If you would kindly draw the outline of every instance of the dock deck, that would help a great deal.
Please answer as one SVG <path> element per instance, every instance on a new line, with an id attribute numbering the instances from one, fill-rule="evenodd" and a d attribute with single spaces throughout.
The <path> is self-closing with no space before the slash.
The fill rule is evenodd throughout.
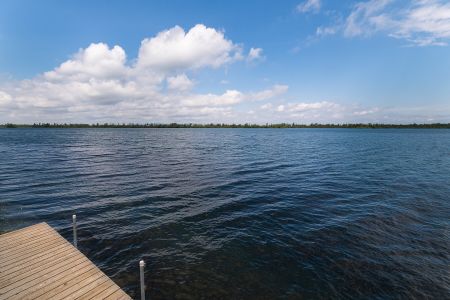
<path id="1" fill-rule="evenodd" d="M 0 299 L 125 299 L 131 299 L 126 293 L 71 244 L 67 241 L 55 230 L 45 223 L 35 225 L 0 235 Z"/>

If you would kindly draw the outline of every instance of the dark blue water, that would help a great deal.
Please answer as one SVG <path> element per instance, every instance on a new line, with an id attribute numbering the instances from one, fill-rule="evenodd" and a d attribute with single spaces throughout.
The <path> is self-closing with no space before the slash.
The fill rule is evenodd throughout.
<path id="1" fill-rule="evenodd" d="M 1 129 L 0 134 L 0 231 L 8 231 L 45 220 L 71 241 L 71 214 L 77 213 L 79 221 L 79 248 L 131 295 L 138 296 L 138 262 L 142 257 L 146 262 L 146 280 L 151 298 L 208 299 L 271 299 L 275 298 L 306 299 L 354 298 L 359 299 L 448 299 L 450 294 L 450 130 L 244 129 Z"/>

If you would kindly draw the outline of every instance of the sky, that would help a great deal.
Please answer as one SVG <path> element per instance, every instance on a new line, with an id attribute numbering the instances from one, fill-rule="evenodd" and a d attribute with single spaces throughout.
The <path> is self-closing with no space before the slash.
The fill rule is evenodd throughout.
<path id="1" fill-rule="evenodd" d="M 450 2 L 446 0 L 383 0 L 355 1 L 347 0 L 263 1 L 135 1 L 45 1 L 3 0 L 0 4 L 0 123 L 66 122 L 71 123 L 121 122 L 129 123 L 166 122 L 195 123 L 327 123 L 419 123 L 450 122 Z"/>

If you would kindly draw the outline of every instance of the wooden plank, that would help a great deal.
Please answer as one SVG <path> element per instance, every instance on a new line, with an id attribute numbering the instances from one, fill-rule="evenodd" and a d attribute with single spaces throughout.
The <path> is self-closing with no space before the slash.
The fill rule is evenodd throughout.
<path id="1" fill-rule="evenodd" d="M 30 293 L 23 297 L 23 300 L 40 299 L 44 300 L 49 298 L 61 292 L 80 281 L 79 277 L 82 275 L 84 276 L 90 276 L 98 272 L 98 271 L 90 265 L 77 269 L 72 269 L 70 275 L 63 274 L 54 277 L 54 281 L 31 293 Z M 88 273 L 85 275 L 82 274 Z"/>
<path id="2" fill-rule="evenodd" d="M 43 232 L 38 232 L 43 234 L 34 234 L 33 237 L 28 238 L 24 239 L 20 239 L 20 236 L 17 237 L 17 241 L 13 244 L 9 244 L 9 241 L 0 252 L 0 255 L 5 255 L 9 252 L 14 251 L 25 248 L 32 247 L 37 243 L 43 242 L 44 240 L 51 239 L 59 239 L 64 240 L 63 238 L 57 235 L 55 235 L 53 230 L 49 229 L 47 231 Z"/>
<path id="3" fill-rule="evenodd" d="M 0 274 L 8 274 L 11 269 L 20 268 L 21 268 L 28 264 L 35 263 L 39 263 L 42 258 L 47 256 L 52 253 L 63 250 L 68 251 L 66 250 L 70 249 L 70 245 L 64 244 L 60 244 L 62 245 L 57 246 L 52 249 L 47 249 L 43 252 L 39 252 L 33 255 L 11 264 L 0 269 Z"/>
<path id="4" fill-rule="evenodd" d="M 50 270 L 51 267 L 61 262 L 64 262 L 78 255 L 78 253 L 74 251 L 69 251 L 69 253 L 64 252 L 61 254 L 50 257 L 50 259 L 36 263 L 30 266 L 27 266 L 16 271 L 17 272 L 12 272 L 0 279 L 0 288 L 8 285 L 16 281 L 19 281 L 25 278 L 29 277 L 29 273 L 37 273 L 41 270 Z"/>
<path id="5" fill-rule="evenodd" d="M 106 299 L 132 299 L 79 251 L 63 238 L 52 228 L 45 223 L 42 223 L 1 235 L 0 240 L 0 300 L 7 299 Z"/>
<path id="6" fill-rule="evenodd" d="M 4 251 L 0 252 L 0 262 L 6 262 L 14 257 L 18 257 L 21 255 L 28 253 L 32 250 L 36 248 L 40 248 L 43 246 L 57 242 L 66 242 L 60 238 L 53 235 L 46 235 L 41 238 L 37 238 L 37 239 L 17 246 Z"/>
<path id="7" fill-rule="evenodd" d="M 47 262 L 53 262 L 53 260 L 58 258 L 61 256 L 63 257 L 72 253 L 77 253 L 70 246 L 64 245 L 66 247 L 59 247 L 54 249 L 50 249 L 46 252 L 41 252 L 45 254 L 41 256 L 40 255 L 39 259 L 32 259 L 28 261 L 23 261 L 19 264 L 10 265 L 8 269 L 0 270 L 0 281 L 6 276 L 16 276 L 21 273 L 26 272 L 31 272 L 38 266 L 43 264 L 47 264 Z"/>
<path id="8" fill-rule="evenodd" d="M 109 296 L 114 293 L 120 289 L 117 285 L 112 285 L 114 286 L 111 286 L 106 289 L 105 289 L 101 292 L 97 294 L 92 297 L 81 298 L 81 299 L 85 300 L 84 299 L 88 300 L 95 299 L 103 299 Z"/>
<path id="9" fill-rule="evenodd" d="M 86 274 L 85 276 L 93 275 L 97 273 L 95 269 L 90 263 L 83 263 L 71 269 L 71 272 L 69 273 L 62 272 L 45 281 L 40 282 L 39 284 L 21 294 L 21 299 L 35 299 L 39 298 L 43 299 L 47 299 L 69 288 L 73 285 L 80 281 L 80 275 Z"/>
<path id="10" fill-rule="evenodd" d="M 55 232 L 55 230 L 49 226 L 44 223 L 39 227 L 32 228 L 31 230 L 27 230 L 22 232 L 15 233 L 7 238 L 8 239 L 4 239 L 0 238 L 0 245 L 4 245 L 15 242 L 20 242 L 27 239 L 34 238 L 39 235 L 46 232 Z"/>
<path id="11" fill-rule="evenodd" d="M 17 294 L 10 293 L 6 299 L 22 299 L 26 296 L 34 293 L 38 293 L 42 289 L 56 281 L 57 281 L 69 274 L 67 272 L 65 273 L 63 272 L 56 275 L 49 277 L 43 278 L 38 282 L 33 282 L 32 284 L 28 284 L 16 293 Z M 85 262 L 75 266 L 70 269 L 72 273 L 73 272 L 90 266 L 90 262 Z M 68 289 L 68 286 L 64 287 Z"/>
<path id="12" fill-rule="evenodd" d="M 96 274 L 85 278 L 79 282 L 63 292 L 58 294 L 53 297 L 49 298 L 49 300 L 67 299 L 75 299 L 85 294 L 99 285 L 109 279 L 105 275 L 100 273 L 96 273 Z"/>
<path id="13" fill-rule="evenodd" d="M 28 231 L 22 234 L 19 234 L 9 239 L 5 240 L 0 240 L 0 251 L 3 251 L 21 244 L 29 240 L 32 240 L 39 236 L 46 234 L 52 230 L 50 227 L 43 227 L 32 231 Z"/>
<path id="14" fill-rule="evenodd" d="M 41 226 L 30 230 L 28 230 L 12 235 L 5 239 L 0 239 L 0 249 L 2 249 L 10 247 L 10 246 L 18 243 L 22 243 L 22 241 L 29 239 L 31 239 L 37 236 L 42 234 L 44 232 L 48 232 L 52 230 L 53 229 L 47 226 Z"/>
<path id="15" fill-rule="evenodd" d="M 25 288 L 32 287 L 38 284 L 44 278 L 50 278 L 55 275 L 66 271 L 70 271 L 70 268 L 79 264 L 83 261 L 83 257 L 77 256 L 70 258 L 66 261 L 61 262 L 54 265 L 48 269 L 42 269 L 37 272 L 29 273 L 30 275 L 21 280 L 15 281 L 11 284 L 4 286 L 0 286 L 0 295 L 5 294 L 12 290 L 27 289 Z"/>
<path id="16" fill-rule="evenodd" d="M 76 300 L 88 300 L 93 298 L 100 299 L 104 298 L 104 297 L 108 296 L 117 290 L 118 288 L 113 282 L 109 281 L 105 281 L 90 292 L 83 295 Z"/>
<path id="17" fill-rule="evenodd" d="M 110 295 L 102 299 L 107 300 L 119 300 L 131 299 L 126 293 L 121 290 L 117 290 L 117 291 Z"/>
<path id="18" fill-rule="evenodd" d="M 11 256 L 11 252 L 16 254 L 24 252 L 29 252 L 33 249 L 46 244 L 53 243 L 54 241 L 58 241 L 67 243 L 67 241 L 60 237 L 56 236 L 52 233 L 47 233 L 44 235 L 36 237 L 34 240 L 29 240 L 25 241 L 19 245 L 14 245 L 16 246 L 3 250 L 5 251 L 0 251 L 0 258 L 7 258 Z"/>
<path id="19" fill-rule="evenodd" d="M 47 240 L 44 240 L 42 245 L 37 245 L 28 249 L 20 249 L 23 251 L 14 252 L 7 255 L 1 254 L 0 259 L 0 269 L 12 264 L 19 262 L 22 260 L 39 253 L 48 249 L 51 249 L 57 246 L 66 244 L 66 242 L 59 239 L 50 240 L 47 244 Z"/>
<path id="20" fill-rule="evenodd" d="M 37 228 L 44 227 L 48 226 L 48 224 L 44 223 L 40 223 L 30 226 L 26 227 L 13 231 L 1 234 L 0 237 L 0 242 L 6 240 L 12 236 L 23 234 L 26 232 L 34 230 Z"/>

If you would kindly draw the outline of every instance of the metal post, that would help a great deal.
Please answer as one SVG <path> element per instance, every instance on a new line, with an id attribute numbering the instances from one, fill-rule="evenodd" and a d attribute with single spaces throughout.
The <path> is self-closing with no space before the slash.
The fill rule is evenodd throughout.
<path id="1" fill-rule="evenodd" d="M 145 300 L 145 291 L 144 274 L 144 268 L 145 264 L 144 260 L 142 260 L 139 262 L 140 272 L 140 280 L 141 296 L 141 300 Z"/>
<path id="2" fill-rule="evenodd" d="M 73 243 L 75 247 L 76 249 L 77 247 L 77 228 L 76 221 L 76 217 L 75 213 L 72 217 L 73 221 Z"/>

